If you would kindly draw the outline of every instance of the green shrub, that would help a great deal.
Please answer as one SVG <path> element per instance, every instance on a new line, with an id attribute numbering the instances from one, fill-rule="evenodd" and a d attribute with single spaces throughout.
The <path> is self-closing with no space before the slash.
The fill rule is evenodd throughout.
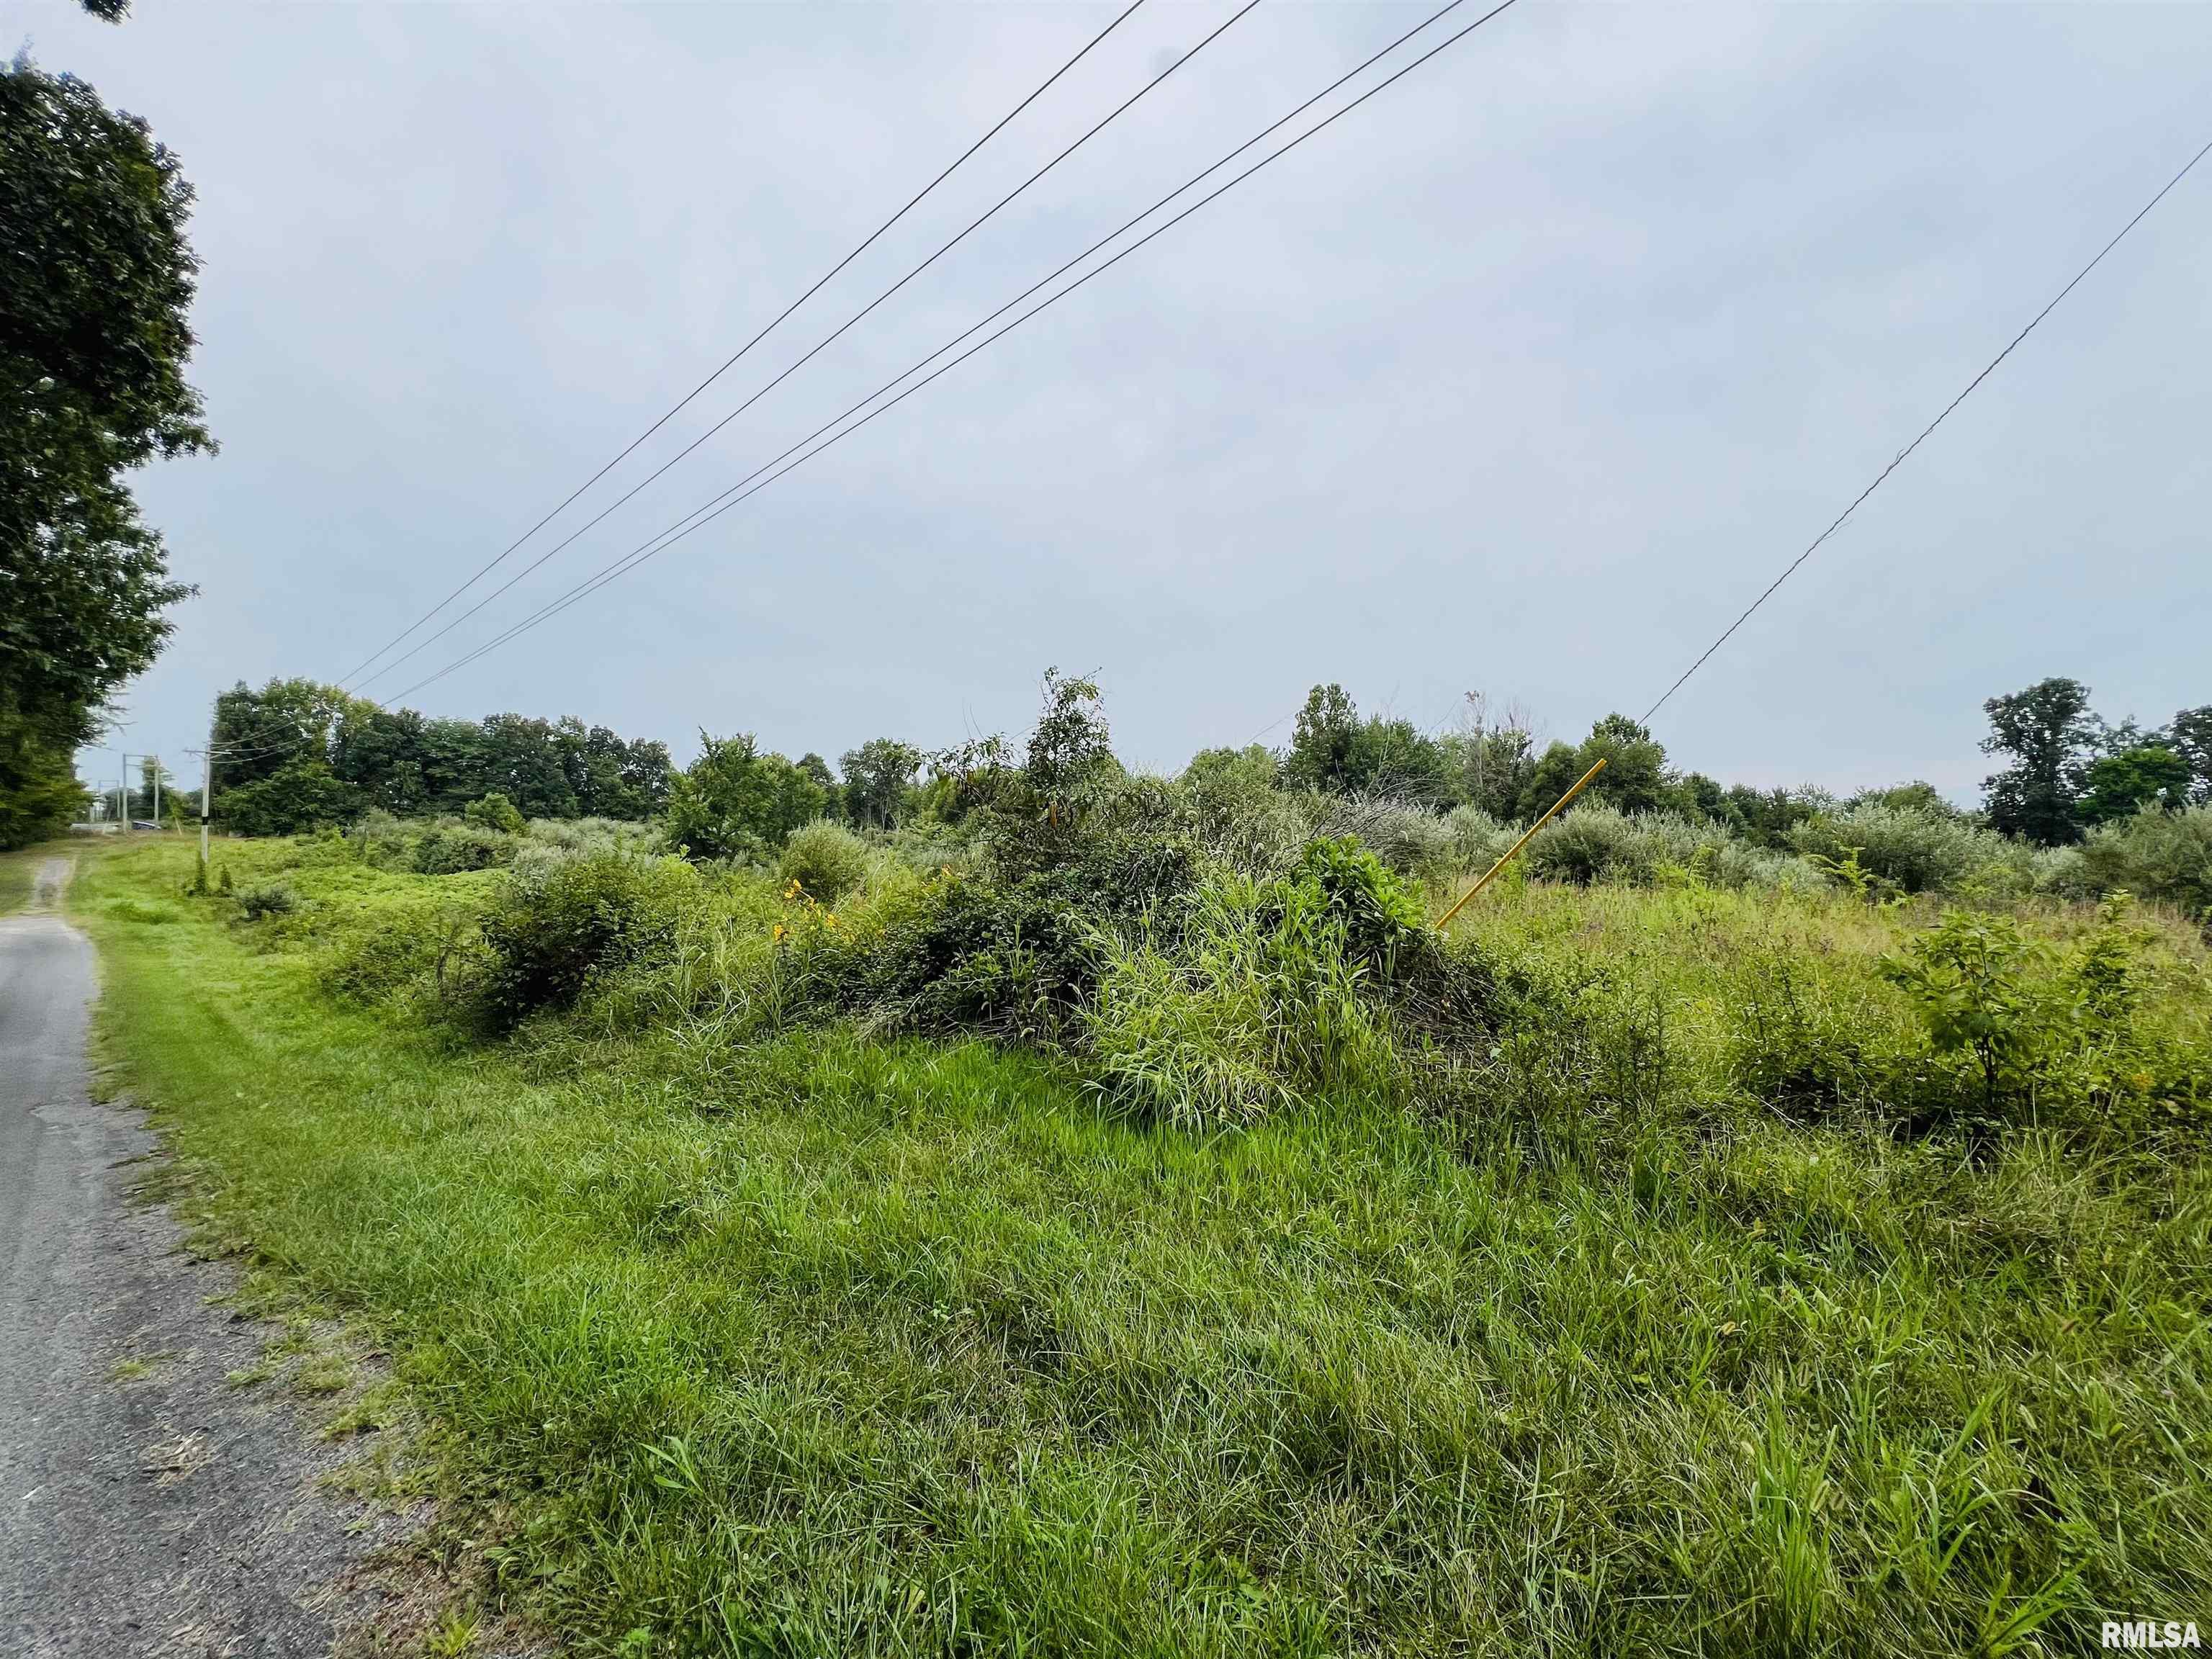
<path id="1" fill-rule="evenodd" d="M 411 838 L 407 827 L 398 817 L 381 809 L 372 809 L 356 821 L 347 836 L 361 861 L 384 868 L 397 865 L 409 854 Z"/>
<path id="2" fill-rule="evenodd" d="M 833 903 L 861 884 L 867 873 L 871 857 L 866 842 L 851 830 L 830 820 L 821 819 L 795 830 L 785 845 L 779 866 L 779 874 L 785 882 L 797 882 L 802 890 L 824 903 Z"/>
<path id="3" fill-rule="evenodd" d="M 349 822 L 366 809 L 368 803 L 357 788 L 336 778 L 325 761 L 317 758 L 294 760 L 270 776 L 222 790 L 213 800 L 213 817 L 228 833 L 257 837 L 301 834 L 329 823 Z"/>
<path id="4" fill-rule="evenodd" d="M 280 884 L 269 884 L 245 888 L 236 896 L 241 915 L 247 921 L 258 921 L 267 917 L 289 915 L 296 907 L 296 898 L 289 888 Z"/>
<path id="5" fill-rule="evenodd" d="M 2040 949 L 2010 916 L 1948 910 L 1936 927 L 1913 938 L 1904 952 L 1884 960 L 1885 972 L 1910 995 L 1937 1054 L 1967 1057 L 1977 1076 L 1983 1108 L 1995 1119 L 2027 1098 L 2048 1036 L 2032 975 Z"/>
<path id="6" fill-rule="evenodd" d="M 521 812 L 503 792 L 492 792 L 464 807 L 464 817 L 468 822 L 510 835 L 520 835 L 526 828 L 526 819 Z"/>
<path id="7" fill-rule="evenodd" d="M 2150 811 L 2097 828 L 2078 849 L 2078 861 L 2071 872 L 2078 895 L 2089 897 L 2123 889 L 2147 901 L 2172 905 L 2195 920 L 2212 921 L 2212 805 L 2199 805 L 2179 811 Z"/>
<path id="8" fill-rule="evenodd" d="M 2123 893 L 2106 902 L 2099 926 L 2067 951 L 2028 936 L 2013 916 L 1952 910 L 1882 964 L 1885 974 L 1908 994 L 1937 1058 L 1959 1067 L 1960 1097 L 1951 1117 L 1983 1128 L 2031 1122 L 2061 1127 L 2097 1139 L 2131 1139 L 2152 1130 L 2197 1126 L 2212 1109 L 2212 1071 L 2201 1030 L 2157 1029 L 2145 1021 L 2145 990 L 2156 975 L 2149 951 L 2157 936 L 2130 920 L 2130 898 Z"/>
<path id="9" fill-rule="evenodd" d="M 1448 876 L 1464 873 L 1477 876 L 1486 873 L 1521 836 L 1520 828 L 1499 820 L 1476 806 L 1462 805 L 1453 808 L 1442 821 L 1447 836 L 1448 865 L 1440 873 Z"/>
<path id="10" fill-rule="evenodd" d="M 1858 866 L 1906 893 L 1954 890 L 1978 870 L 2019 863 L 2019 850 L 1992 831 L 1964 821 L 1956 815 L 1867 800 L 1840 812 L 1821 813 L 1790 829 L 1785 839 L 1799 854 L 1840 863 L 1856 848 Z M 2027 866 L 2021 863 L 2021 881 L 2025 883 Z"/>
<path id="11" fill-rule="evenodd" d="M 1727 1066 L 1736 1082 L 1754 1099 L 1788 1119 L 1809 1122 L 1857 1111 L 1917 1127 L 1951 1115 L 1957 1091 L 1909 1027 L 1900 1029 L 1893 1003 L 1878 1001 L 1856 975 L 1826 975 L 1819 962 L 1782 952 L 1743 963 L 1731 992 L 1734 1007 L 1725 1052 Z"/>
<path id="12" fill-rule="evenodd" d="M 1079 864 L 994 881 L 963 876 L 941 882 L 914 912 L 887 928 L 854 989 L 865 1002 L 904 1010 L 907 1023 L 943 1034 L 963 1031 L 1057 1041 L 1066 1035 L 1097 987 L 1104 927 L 1166 907 L 1196 878 L 1188 852 L 1173 844 L 1136 842 L 1095 844 Z"/>
<path id="13" fill-rule="evenodd" d="M 532 1014 L 571 1005 L 593 975 L 606 969 L 662 960 L 673 950 L 681 909 L 701 891 L 697 873 L 679 861 L 607 851 L 510 873 L 480 924 L 486 956 L 477 975 L 474 1002 L 486 1024 L 494 1031 L 506 1031 Z"/>
<path id="14" fill-rule="evenodd" d="M 586 817 L 573 819 L 542 818 L 530 822 L 523 833 L 524 844 L 574 854 L 608 850 L 647 853 L 659 850 L 659 831 L 649 823 L 605 817 Z"/>
<path id="15" fill-rule="evenodd" d="M 1357 961 L 1387 969 L 1404 945 L 1425 930 L 1425 915 L 1420 903 L 1370 850 L 1350 838 L 1318 837 L 1308 844 L 1283 902 L 1288 910 L 1301 890 L 1310 888 L 1322 910 L 1343 930 L 1345 948 Z"/>
<path id="16" fill-rule="evenodd" d="M 479 823 L 447 818 L 432 825 L 416 842 L 412 863 L 416 873 L 441 875 L 485 869 L 512 863 L 518 848 L 517 837 Z"/>
<path id="17" fill-rule="evenodd" d="M 1452 861 L 1453 832 L 1443 817 L 1425 806 L 1383 798 L 1348 796 L 1319 798 L 1325 805 L 1313 818 L 1310 837 L 1358 842 L 1393 870 L 1406 875 L 1438 877 L 1447 872 Z"/>
<path id="18" fill-rule="evenodd" d="M 1531 877 L 1588 885 L 1607 882 L 1650 884 L 1668 868 L 1686 868 L 1711 835 L 1685 820 L 1662 814 L 1629 815 L 1607 804 L 1595 802 L 1579 804 L 1540 830 L 1523 853 Z"/>

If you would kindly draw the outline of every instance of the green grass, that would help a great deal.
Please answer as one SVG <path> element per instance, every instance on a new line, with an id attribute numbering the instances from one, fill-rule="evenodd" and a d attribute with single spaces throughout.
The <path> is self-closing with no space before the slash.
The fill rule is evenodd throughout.
<path id="1" fill-rule="evenodd" d="M 33 896 L 35 873 L 40 864 L 56 850 L 51 847 L 37 847 L 0 854 L 0 915 L 9 915 L 28 908 Z"/>
<path id="2" fill-rule="evenodd" d="M 588 1654 L 2086 1654 L 2102 1618 L 2210 1612 L 2212 1182 L 2195 1156 L 2086 1156 L 2035 1130 L 1982 1146 L 1796 1124 L 1721 1099 L 1735 1003 L 1762 965 L 1789 962 L 1869 1020 L 1899 1017 L 1872 966 L 1905 923 L 1844 902 L 1700 893 L 1504 889 L 1468 924 L 1496 948 L 1562 967 L 1602 960 L 1620 1006 L 1647 1008 L 1683 1071 L 1681 1113 L 1431 1123 L 1359 1098 L 1313 1102 L 1233 1133 L 1196 1134 L 1118 1116 L 1062 1064 L 1023 1053 L 799 1030 L 740 1048 L 679 1029 L 594 1039 L 572 1030 L 473 1050 L 410 1019 L 333 1000 L 320 974 L 329 943 L 426 901 L 438 884 L 270 845 L 223 851 L 240 881 L 281 877 L 301 899 L 296 915 L 246 925 L 223 902 L 180 897 L 188 854 L 142 847 L 88 860 L 71 898 L 104 950 L 103 1042 L 171 1137 L 202 1224 L 243 1243 L 258 1275 L 380 1333 L 410 1405 L 434 1426 L 440 1490 L 494 1530 L 496 1586 Z M 2203 1021 L 2203 952 L 2175 945 L 2167 1018 Z"/>

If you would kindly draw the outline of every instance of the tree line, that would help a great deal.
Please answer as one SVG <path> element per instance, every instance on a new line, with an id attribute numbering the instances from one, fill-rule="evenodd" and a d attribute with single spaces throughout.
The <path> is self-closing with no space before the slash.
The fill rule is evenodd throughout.
<path id="1" fill-rule="evenodd" d="M 656 820 L 696 857 L 769 857 L 795 829 L 823 817 L 880 833 L 919 818 L 957 822 L 970 782 L 994 763 L 988 742 L 939 754 L 893 738 L 874 738 L 830 762 L 811 751 L 793 761 L 745 732 L 723 738 L 702 732 L 699 757 L 679 771 L 659 741 L 623 738 L 605 726 L 501 714 L 474 721 L 387 708 L 304 679 L 225 692 L 216 708 L 216 818 L 234 834 L 285 834 L 351 820 L 373 809 L 404 817 L 458 813 L 495 794 L 527 817 Z M 1527 713 L 1470 696 L 1457 730 L 1429 734 L 1405 719 L 1364 714 L 1339 684 L 1313 687 L 1285 748 L 1212 749 L 1194 756 L 1184 775 L 1194 781 L 1389 799 L 1443 811 L 1470 805 L 1504 823 L 1530 823 L 1603 757 L 1587 796 L 1632 814 L 1665 812 L 1720 826 L 1756 846 L 1782 847 L 1793 827 L 1833 807 L 1873 802 L 1942 817 L 1965 817 L 1924 781 L 1860 793 L 1844 802 L 1819 787 L 1757 788 L 1675 768 L 1650 730 L 1622 714 L 1603 716 L 1581 741 L 1540 744 Z M 2212 801 L 2212 706 L 2182 710 L 2163 728 L 2106 723 L 2091 712 L 2086 687 L 2055 678 L 1984 704 L 1992 727 L 1982 747 L 2013 763 L 1987 780 L 1986 819 L 1996 830 L 2043 845 L 2066 845 L 2114 817 Z"/>
<path id="2" fill-rule="evenodd" d="M 247 835 L 289 834 L 352 820 L 374 809 L 407 817 L 458 813 L 489 795 L 501 795 L 526 817 L 652 819 L 666 808 L 672 766 L 665 744 L 624 738 L 605 726 L 500 713 L 478 720 L 431 718 L 410 709 L 389 709 L 331 687 L 297 678 L 271 681 L 257 692 L 240 684 L 216 699 L 213 815 L 227 831 Z"/>
<path id="3" fill-rule="evenodd" d="M 2071 678 L 2054 678 L 1984 704 L 1992 728 L 1983 751 L 2009 757 L 2012 763 L 1984 781 L 1991 827 L 2047 847 L 2080 842 L 2090 829 L 2148 810 L 2172 810 L 2212 802 L 2212 704 L 2177 711 L 2168 726 L 2145 730 L 2130 719 L 2112 725 L 2092 711 L 2090 689 Z"/>

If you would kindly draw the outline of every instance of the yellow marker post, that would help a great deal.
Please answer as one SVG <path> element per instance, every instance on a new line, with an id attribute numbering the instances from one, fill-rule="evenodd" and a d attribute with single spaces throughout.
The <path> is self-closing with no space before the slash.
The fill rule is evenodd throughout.
<path id="1" fill-rule="evenodd" d="M 1608 760 L 1601 757 L 1455 903 L 1437 924 L 1441 933 L 1467 902 L 1480 892 L 1550 820 L 1564 810 L 1605 767 Z"/>

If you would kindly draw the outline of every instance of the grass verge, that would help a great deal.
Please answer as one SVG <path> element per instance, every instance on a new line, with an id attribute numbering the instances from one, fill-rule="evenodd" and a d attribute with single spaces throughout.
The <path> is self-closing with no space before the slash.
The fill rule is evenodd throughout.
<path id="1" fill-rule="evenodd" d="M 378 1330 L 438 1449 L 441 1489 L 483 1522 L 491 1583 L 588 1654 L 1867 1654 L 2093 1652 L 2102 1617 L 2196 1617 L 2210 1583 L 2212 1182 L 2195 1159 L 2087 1158 L 2036 1130 L 1975 1146 L 1721 1110 L 1696 1121 L 1433 1123 L 1358 1097 L 1322 1099 L 1234 1133 L 1197 1134 L 1117 1116 L 1053 1061 L 980 1043 L 871 1042 L 835 1026 L 732 1048 L 670 1026 L 617 1038 L 564 1030 L 477 1050 L 326 993 L 316 941 L 440 878 L 287 862 L 283 848 L 233 848 L 242 874 L 284 869 L 301 914 L 259 924 L 180 893 L 186 862 L 173 848 L 121 848 L 88 862 L 71 896 L 106 960 L 103 1042 L 169 1137 L 196 1208 L 269 1279 Z M 1789 955 L 1813 975 L 1864 974 L 1893 925 L 1841 903 L 1528 889 L 1484 922 L 1563 958 L 1604 952 L 1676 1036 L 1723 1041 L 1730 965 Z"/>

